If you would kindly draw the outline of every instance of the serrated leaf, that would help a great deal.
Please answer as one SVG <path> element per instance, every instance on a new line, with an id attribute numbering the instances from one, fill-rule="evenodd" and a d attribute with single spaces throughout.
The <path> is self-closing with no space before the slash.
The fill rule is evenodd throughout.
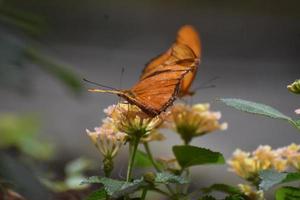
<path id="1" fill-rule="evenodd" d="M 229 185 L 225 184 L 214 184 L 209 187 L 205 188 L 202 189 L 204 193 L 210 193 L 214 191 L 217 191 L 222 192 L 228 194 L 242 194 L 240 190 L 239 189 L 239 188 Z"/>
<path id="2" fill-rule="evenodd" d="M 230 98 L 221 98 L 220 101 L 231 107 L 232 107 L 238 110 L 250 113 L 255 114 L 261 115 L 273 118 L 286 120 L 290 121 L 292 119 L 279 111 L 267 105 L 254 102 L 244 100 L 240 99 Z"/>
<path id="3" fill-rule="evenodd" d="M 151 167 L 152 165 L 152 163 L 149 157 L 145 152 L 138 150 L 137 150 L 134 163 L 134 167 L 142 167 L 140 168 Z"/>
<path id="4" fill-rule="evenodd" d="M 173 152 L 178 162 L 182 168 L 186 168 L 191 166 L 207 164 L 224 164 L 224 158 L 222 154 L 218 152 L 214 152 L 208 149 L 187 145 L 183 145 L 181 146 L 173 146 Z"/>
<path id="5" fill-rule="evenodd" d="M 104 177 L 102 177 L 92 176 L 82 182 L 83 184 L 86 183 L 99 183 L 103 184 L 104 188 L 108 195 L 114 198 L 117 198 L 131 193 L 136 191 L 142 187 L 148 185 L 141 179 L 135 180 L 132 182 L 128 182 L 116 180 Z"/>
<path id="6" fill-rule="evenodd" d="M 156 175 L 155 182 L 158 183 L 166 184 L 171 183 L 180 184 L 184 184 L 188 183 L 188 181 L 182 177 L 180 176 L 176 176 L 176 175 L 165 172 L 161 172 L 163 173 L 157 173 Z"/>
<path id="7" fill-rule="evenodd" d="M 300 190 L 299 188 L 291 187 L 283 187 L 278 189 L 277 189 L 275 194 L 276 200 L 299 200 L 300 198 Z"/>
<path id="8" fill-rule="evenodd" d="M 106 200 L 106 193 L 104 189 L 100 189 L 98 190 L 97 190 L 91 193 L 85 200 Z"/>
<path id="9" fill-rule="evenodd" d="M 278 184 L 291 182 L 294 181 L 300 180 L 300 174 L 299 172 L 283 173 L 272 170 L 264 170 L 259 173 L 259 174 L 261 181 L 259 185 L 259 186 L 261 189 L 266 191 L 267 190 L 273 186 Z"/>

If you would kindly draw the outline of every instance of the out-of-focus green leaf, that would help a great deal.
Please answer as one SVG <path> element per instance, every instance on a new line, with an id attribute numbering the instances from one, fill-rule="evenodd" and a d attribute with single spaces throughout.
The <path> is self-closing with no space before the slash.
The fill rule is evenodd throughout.
<path id="1" fill-rule="evenodd" d="M 83 157 L 76 159 L 68 163 L 65 168 L 65 172 L 67 176 L 82 175 L 83 172 L 89 170 L 95 169 L 96 168 L 96 164 L 91 160 L 86 158 L 81 158 Z"/>
<path id="2" fill-rule="evenodd" d="M 152 165 L 152 163 L 149 157 L 145 152 L 138 150 L 137 150 L 134 163 L 134 167 L 139 167 L 144 168 L 153 166 Z"/>
<path id="3" fill-rule="evenodd" d="M 83 87 L 81 79 L 71 70 L 68 66 L 60 64 L 56 62 L 51 58 L 42 54 L 37 50 L 33 48 L 27 48 L 25 53 L 30 60 L 42 69 L 44 70 L 55 77 L 62 82 L 72 90 L 73 92 L 78 93 L 82 91 Z"/>
<path id="4" fill-rule="evenodd" d="M 85 200 L 106 200 L 106 193 L 104 189 L 100 189 L 98 190 L 97 190 L 91 193 Z"/>
<path id="5" fill-rule="evenodd" d="M 277 189 L 275 194 L 276 198 L 276 200 L 299 200 L 300 198 L 300 190 L 299 188 L 291 187 L 284 187 Z"/>
<path id="6" fill-rule="evenodd" d="M 1 5 L 0 8 L 0 22 L 1 22 L 12 27 L 10 28 L 16 28 L 22 31 L 26 34 L 34 36 L 40 35 L 41 33 L 45 32 L 46 28 L 46 24 L 45 21 L 42 16 L 35 15 L 32 13 L 27 12 L 16 8 L 17 7 L 13 7 L 5 5 Z"/>
<path id="7" fill-rule="evenodd" d="M 178 162 L 182 168 L 186 168 L 191 166 L 207 164 L 224 164 L 225 160 L 222 154 L 218 152 L 214 152 L 208 149 L 187 145 L 183 145 L 181 146 L 173 146 L 173 152 Z"/>
<path id="8" fill-rule="evenodd" d="M 261 189 L 266 191 L 267 190 L 275 185 L 283 183 L 285 183 L 300 180 L 300 173 L 298 172 L 293 172 L 287 173 L 283 172 L 279 172 L 272 170 L 264 170 L 259 173 L 259 176 L 261 180 L 259 186 Z"/>
<path id="9" fill-rule="evenodd" d="M 17 147 L 21 151 L 24 153 L 37 159 L 49 159 L 53 154 L 53 148 L 51 144 L 38 140 L 37 136 L 39 129 L 39 123 L 37 118 L 31 115 L 21 115 L 19 116 L 11 114 L 4 114 L 0 116 L 0 148 L 7 148 L 13 146 Z"/>
<path id="10" fill-rule="evenodd" d="M 180 184 L 184 184 L 188 183 L 188 181 L 182 177 L 181 176 L 177 176 L 166 172 L 161 172 L 163 173 L 157 173 L 155 179 L 155 183 L 169 184 L 170 183 Z"/>
<path id="11" fill-rule="evenodd" d="M 262 104 L 244 100 L 240 99 L 230 98 L 222 98 L 224 99 L 220 99 L 220 101 L 231 107 L 232 107 L 238 110 L 250 113 L 255 114 L 263 115 L 268 117 L 286 120 L 290 121 L 292 119 L 291 118 L 283 114 L 277 110 L 267 105 Z"/>

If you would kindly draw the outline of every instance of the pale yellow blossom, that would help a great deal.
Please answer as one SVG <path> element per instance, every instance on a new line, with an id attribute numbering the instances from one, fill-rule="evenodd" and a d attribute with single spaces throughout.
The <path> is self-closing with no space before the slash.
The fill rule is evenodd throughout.
<path id="1" fill-rule="evenodd" d="M 251 153 L 242 151 L 238 149 L 234 152 L 232 157 L 228 162 L 230 168 L 229 170 L 234 172 L 239 176 L 245 179 L 253 181 L 257 178 L 258 174 L 261 170 L 272 169 L 281 172 L 286 170 L 288 166 L 288 164 L 287 160 L 282 157 L 278 150 L 272 150 L 271 146 L 266 145 L 262 146 L 261 144 L 256 150 Z"/>
<path id="2" fill-rule="evenodd" d="M 172 128 L 176 130 L 176 132 L 180 134 L 181 138 L 186 142 L 184 143 L 189 143 L 192 139 L 194 137 L 200 136 L 214 131 L 227 129 L 227 123 L 219 123 L 219 119 L 221 118 L 221 112 L 214 112 L 210 111 L 210 104 L 197 104 L 193 106 L 186 105 L 182 104 L 177 104 L 172 107 L 168 120 Z"/>
<path id="3" fill-rule="evenodd" d="M 136 137 L 140 138 L 143 137 L 162 124 L 164 118 L 162 114 L 155 117 L 151 117 L 145 113 L 137 106 L 130 104 L 120 103 L 114 107 L 112 110 L 112 108 L 106 112 L 111 114 L 109 115 L 113 121 L 114 124 L 119 131 L 126 133 L 129 137 L 129 138 Z"/>
<path id="4" fill-rule="evenodd" d="M 87 133 L 96 147 L 103 156 L 107 158 L 114 158 L 119 150 L 119 149 L 123 144 L 125 141 L 126 136 L 124 133 L 117 131 L 112 123 L 110 118 L 106 118 L 103 122 L 103 123 L 101 127 L 95 127 L 94 131 L 91 131 L 87 129 L 86 130 Z"/>
<path id="5" fill-rule="evenodd" d="M 294 143 L 293 143 L 289 145 L 289 146 L 281 148 L 278 149 L 277 152 L 279 154 L 284 158 L 286 159 L 288 164 L 290 164 L 290 165 L 298 170 L 300 170 L 300 145 L 298 145 Z"/>

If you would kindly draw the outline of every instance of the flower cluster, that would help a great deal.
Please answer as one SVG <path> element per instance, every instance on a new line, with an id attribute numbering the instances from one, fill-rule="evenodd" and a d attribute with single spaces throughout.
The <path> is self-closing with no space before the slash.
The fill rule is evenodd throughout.
<path id="1" fill-rule="evenodd" d="M 299 171 L 300 171 L 300 145 L 298 145 L 294 143 L 292 143 L 292 144 L 286 147 L 284 147 L 277 149 L 277 152 L 286 160 L 288 165 L 293 168 L 294 168 Z"/>
<path id="2" fill-rule="evenodd" d="M 101 127 L 95 127 L 94 131 L 91 131 L 87 129 L 86 130 L 87 133 L 96 147 L 104 157 L 109 158 L 114 158 L 116 155 L 119 149 L 125 141 L 126 136 L 124 133 L 117 131 L 112 123 L 110 118 L 103 119 L 103 123 Z"/>
<path id="3" fill-rule="evenodd" d="M 151 117 L 149 116 L 141 110 L 138 106 L 130 104 L 120 103 L 118 105 L 112 108 L 107 109 L 107 112 L 113 121 L 115 126 L 118 130 L 127 134 L 130 140 L 131 139 L 136 137 L 140 138 L 148 136 L 151 132 L 152 131 L 160 125 L 162 124 L 163 120 L 163 115 L 159 115 L 155 117 Z"/>
<path id="4" fill-rule="evenodd" d="M 263 191 L 262 190 L 258 190 L 258 191 L 251 186 L 247 184 L 239 184 L 238 186 L 241 192 L 247 196 L 250 200 L 265 200 Z"/>
<path id="5" fill-rule="evenodd" d="M 292 144 L 291 145 L 273 150 L 270 146 L 266 145 L 264 146 L 260 146 L 254 151 L 252 153 L 243 151 L 238 149 L 234 152 L 232 158 L 228 162 L 230 169 L 228 170 L 235 172 L 239 176 L 245 179 L 250 180 L 254 180 L 258 175 L 259 171 L 269 169 L 273 169 L 279 172 L 285 171 L 289 169 L 289 168 L 293 168 L 300 171 L 300 145 Z"/>
<path id="6" fill-rule="evenodd" d="M 210 106 L 209 104 L 197 104 L 193 106 L 186 105 L 182 104 L 175 104 L 172 108 L 168 119 L 170 123 L 172 128 L 179 134 L 186 144 L 190 143 L 190 142 L 194 137 L 201 136 L 208 133 L 218 130 L 223 130 L 227 129 L 227 123 L 220 124 L 218 120 L 222 117 L 220 112 L 213 112 L 209 110 Z"/>
<path id="7" fill-rule="evenodd" d="M 111 114 L 115 107 L 115 105 L 112 106 L 110 106 L 106 109 L 103 111 L 108 115 L 104 120 L 103 118 L 102 125 L 99 127 L 95 127 L 93 132 L 87 129 L 86 130 L 86 131 L 88 135 L 96 147 L 103 156 L 104 157 L 103 162 L 103 169 L 106 175 L 110 174 L 113 168 L 113 159 L 117 154 L 122 145 L 126 142 L 127 135 L 124 133 L 119 131 L 116 127 L 114 121 L 109 115 Z"/>

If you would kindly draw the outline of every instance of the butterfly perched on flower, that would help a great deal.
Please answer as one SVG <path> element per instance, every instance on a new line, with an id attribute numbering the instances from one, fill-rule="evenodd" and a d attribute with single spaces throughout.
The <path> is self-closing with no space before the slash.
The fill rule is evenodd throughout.
<path id="1" fill-rule="evenodd" d="M 121 90 L 113 89 L 109 90 L 103 89 L 90 89 L 89 91 L 93 92 L 110 93 L 115 94 L 125 99 L 131 104 L 138 106 L 142 111 L 151 116 L 155 116 L 166 110 L 175 100 L 178 96 L 182 97 L 191 93 L 189 89 L 196 74 L 201 53 L 200 40 L 197 32 L 192 26 L 186 25 L 179 29 L 176 40 L 166 52 L 153 59 L 148 63 L 143 71 L 139 81 L 131 88 L 127 90 Z"/>

